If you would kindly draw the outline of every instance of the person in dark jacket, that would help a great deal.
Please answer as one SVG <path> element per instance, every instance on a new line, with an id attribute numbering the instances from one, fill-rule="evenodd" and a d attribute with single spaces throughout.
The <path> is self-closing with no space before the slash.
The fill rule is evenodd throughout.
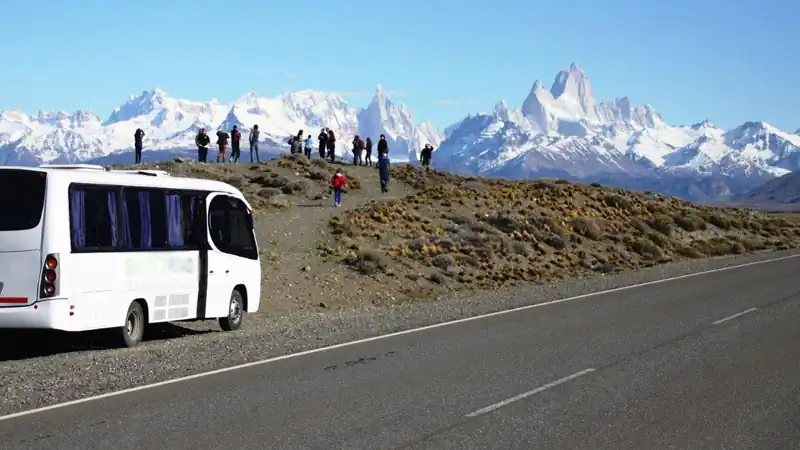
<path id="1" fill-rule="evenodd" d="M 219 130 L 216 135 L 217 135 L 217 144 L 219 147 L 219 153 L 217 157 L 217 162 L 225 163 L 227 149 L 230 136 L 225 131 Z"/>
<path id="2" fill-rule="evenodd" d="M 145 135 L 144 131 L 140 128 L 137 128 L 134 135 L 135 147 L 135 164 L 141 163 L 142 152 L 143 148 L 143 139 Z"/>
<path id="3" fill-rule="evenodd" d="M 381 192 L 384 195 L 388 193 L 389 180 L 390 176 L 390 159 L 386 156 L 378 159 L 377 165 L 379 173 Z"/>
<path id="4" fill-rule="evenodd" d="M 258 144 L 260 131 L 258 126 L 259 125 L 255 124 L 252 129 L 249 136 L 250 150 L 250 162 L 253 163 L 253 155 L 255 150 L 256 162 L 260 162 L 258 150 Z"/>
<path id="5" fill-rule="evenodd" d="M 240 150 L 241 132 L 235 124 L 231 132 L 231 152 L 230 161 L 234 163 L 238 163 L 240 156 Z"/>
<path id="6" fill-rule="evenodd" d="M 319 152 L 320 158 L 326 158 L 327 145 L 328 135 L 327 130 L 323 128 L 318 136 L 319 148 Z"/>
<path id="7" fill-rule="evenodd" d="M 331 162 L 335 162 L 335 154 L 336 138 L 334 132 L 329 128 L 327 129 L 328 135 L 327 146 L 328 152 L 328 156 Z"/>
<path id="8" fill-rule="evenodd" d="M 381 134 L 377 146 L 378 160 L 384 157 L 388 157 L 388 153 L 389 151 L 388 147 L 388 143 L 384 134 Z"/>
<path id="9" fill-rule="evenodd" d="M 421 161 L 423 167 L 427 170 L 429 170 L 431 164 L 433 149 L 432 145 L 426 144 L 420 153 Z"/>
<path id="10" fill-rule="evenodd" d="M 302 144 L 300 140 L 299 140 L 297 136 L 292 136 L 290 139 L 290 153 L 293 154 L 301 153 L 301 148 Z"/>
<path id="11" fill-rule="evenodd" d="M 365 159 L 366 165 L 371 166 L 372 166 L 373 161 L 372 160 L 372 151 L 373 143 L 370 137 L 367 137 L 365 143 L 365 150 L 366 154 Z"/>
<path id="12" fill-rule="evenodd" d="M 195 139 L 196 146 L 198 147 L 198 158 L 199 162 L 203 163 L 207 162 L 208 147 L 210 143 L 210 138 L 206 132 L 205 128 L 201 128 L 198 133 Z"/>
<path id="13" fill-rule="evenodd" d="M 352 143 L 353 147 L 352 151 L 353 155 L 353 165 L 362 165 L 361 156 L 361 139 L 357 134 L 354 138 Z"/>

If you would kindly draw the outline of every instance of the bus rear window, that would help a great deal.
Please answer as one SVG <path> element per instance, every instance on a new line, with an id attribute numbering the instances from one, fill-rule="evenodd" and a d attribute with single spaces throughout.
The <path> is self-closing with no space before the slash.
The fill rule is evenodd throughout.
<path id="1" fill-rule="evenodd" d="M 19 231 L 32 229 L 39 225 L 42 215 L 45 197 L 46 179 L 46 173 L 24 170 L 12 170 L 0 169 L 0 231 Z"/>

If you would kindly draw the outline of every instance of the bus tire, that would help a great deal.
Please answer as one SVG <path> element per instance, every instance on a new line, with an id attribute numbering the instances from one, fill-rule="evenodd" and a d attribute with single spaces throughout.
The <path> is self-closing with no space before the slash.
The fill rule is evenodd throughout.
<path id="1" fill-rule="evenodd" d="M 219 319 L 219 324 L 223 331 L 233 331 L 239 329 L 243 322 L 245 313 L 244 306 L 244 301 L 241 293 L 237 290 L 232 290 L 229 306 L 228 316 Z"/>
<path id="2" fill-rule="evenodd" d="M 134 301 L 129 306 L 124 325 L 120 327 L 119 332 L 122 343 L 125 347 L 134 347 L 141 343 L 143 338 L 146 325 L 146 319 L 143 308 L 138 301 Z"/>

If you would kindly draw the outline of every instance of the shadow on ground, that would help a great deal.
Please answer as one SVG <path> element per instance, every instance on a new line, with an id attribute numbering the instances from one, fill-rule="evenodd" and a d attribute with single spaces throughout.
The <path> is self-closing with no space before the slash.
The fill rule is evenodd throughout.
<path id="1" fill-rule="evenodd" d="M 0 348 L 0 362 L 14 361 L 90 350 L 108 350 L 122 347 L 119 341 L 112 332 L 102 330 L 72 333 L 53 330 L 0 330 L 0 341 L 6 344 Z M 173 339 L 216 332 L 211 329 L 197 330 L 170 323 L 151 325 L 146 331 L 144 343 Z"/>

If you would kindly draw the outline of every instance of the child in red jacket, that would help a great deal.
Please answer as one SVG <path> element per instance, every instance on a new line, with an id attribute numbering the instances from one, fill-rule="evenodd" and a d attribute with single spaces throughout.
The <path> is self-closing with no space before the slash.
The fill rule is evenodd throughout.
<path id="1" fill-rule="evenodd" d="M 345 177 L 341 170 L 337 170 L 332 179 L 331 180 L 332 187 L 334 191 L 334 198 L 335 206 L 337 207 L 341 205 L 341 198 L 343 190 L 347 187 L 347 182 Z"/>

